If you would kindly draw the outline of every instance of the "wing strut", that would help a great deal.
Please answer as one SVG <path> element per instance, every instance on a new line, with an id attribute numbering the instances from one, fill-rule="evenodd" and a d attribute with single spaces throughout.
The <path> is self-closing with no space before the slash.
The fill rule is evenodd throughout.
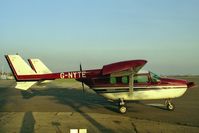
<path id="1" fill-rule="evenodd" d="M 130 70 L 132 71 L 131 74 L 129 76 L 129 91 L 130 95 L 132 95 L 134 90 L 134 73 L 133 69 Z"/>

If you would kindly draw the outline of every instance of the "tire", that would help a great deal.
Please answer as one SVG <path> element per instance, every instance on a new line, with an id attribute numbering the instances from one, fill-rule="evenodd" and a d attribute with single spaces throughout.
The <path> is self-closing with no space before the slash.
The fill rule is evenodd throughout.
<path id="1" fill-rule="evenodd" d="M 174 104 L 170 103 L 167 104 L 167 108 L 169 111 L 173 111 L 175 108 Z"/>
<path id="2" fill-rule="evenodd" d="M 121 114 L 125 114 L 127 110 L 126 106 L 122 105 L 123 106 L 119 106 L 119 111 Z"/>

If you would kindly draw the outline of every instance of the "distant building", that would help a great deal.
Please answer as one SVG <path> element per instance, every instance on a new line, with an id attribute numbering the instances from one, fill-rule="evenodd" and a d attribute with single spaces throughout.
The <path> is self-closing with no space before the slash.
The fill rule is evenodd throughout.
<path id="1" fill-rule="evenodd" d="M 9 73 L 5 73 L 4 71 L 4 73 L 0 72 L 0 79 L 7 80 L 5 79 L 10 80 L 14 79 L 14 76 L 13 75 Z"/>
<path id="2" fill-rule="evenodd" d="M 7 80 L 6 75 L 1 74 L 0 78 L 5 80 L 6 78 Z"/>
<path id="3" fill-rule="evenodd" d="M 7 75 L 6 79 L 9 80 L 13 80 L 15 78 L 13 76 L 9 75 Z"/>

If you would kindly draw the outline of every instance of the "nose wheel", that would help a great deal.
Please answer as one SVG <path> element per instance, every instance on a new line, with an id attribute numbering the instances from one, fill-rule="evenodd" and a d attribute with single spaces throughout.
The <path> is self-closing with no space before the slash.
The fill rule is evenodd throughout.
<path id="1" fill-rule="evenodd" d="M 173 103 L 172 104 L 170 99 L 168 100 L 166 100 L 165 103 L 167 110 L 172 111 L 176 108 L 175 107 Z"/>
<path id="2" fill-rule="evenodd" d="M 123 106 L 119 106 L 119 112 L 122 114 L 126 113 L 127 109 L 126 106 L 122 105 Z"/>

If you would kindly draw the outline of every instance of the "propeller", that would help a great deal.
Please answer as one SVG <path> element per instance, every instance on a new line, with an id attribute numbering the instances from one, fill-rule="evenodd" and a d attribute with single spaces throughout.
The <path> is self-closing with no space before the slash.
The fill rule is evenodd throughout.
<path id="1" fill-rule="evenodd" d="M 83 79 L 82 76 L 82 66 L 80 62 L 80 72 L 81 72 L 80 76 L 82 85 L 83 92 L 85 92 Z"/>

